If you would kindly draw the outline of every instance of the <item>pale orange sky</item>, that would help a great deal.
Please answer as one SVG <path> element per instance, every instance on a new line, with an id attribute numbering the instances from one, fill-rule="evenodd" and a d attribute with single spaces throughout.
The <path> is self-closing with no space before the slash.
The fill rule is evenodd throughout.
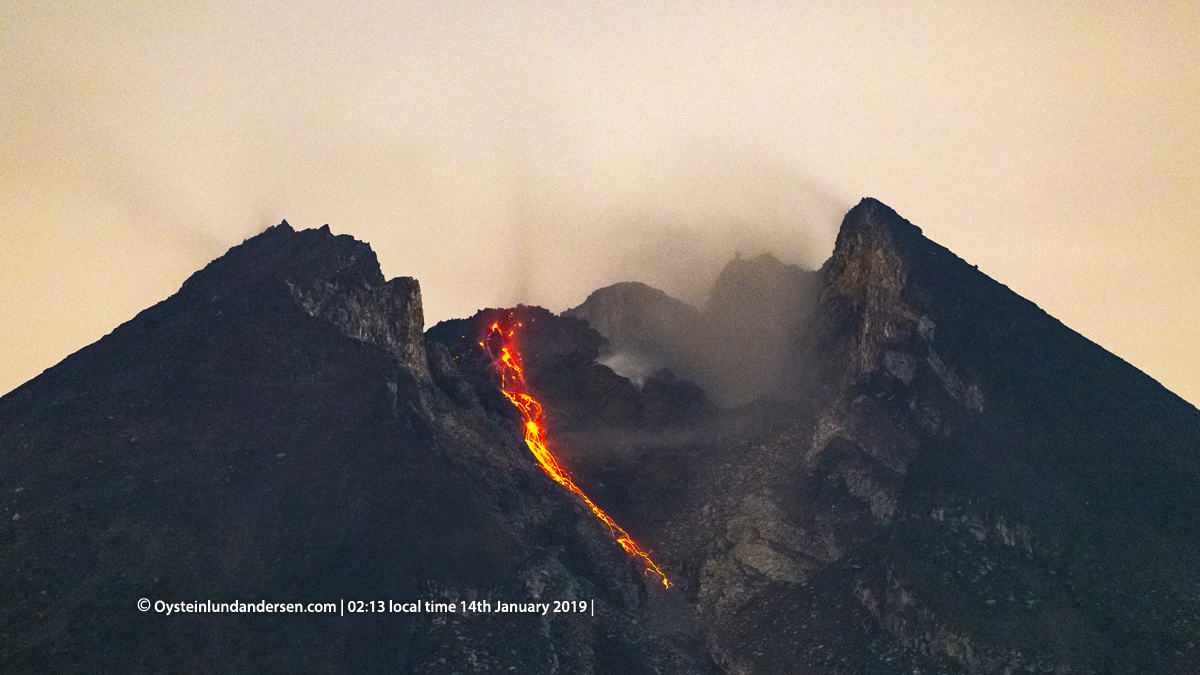
<path id="1" fill-rule="evenodd" d="M 0 349 L 0 392 L 6 392 L 175 291 L 186 277 L 237 242 L 284 218 L 298 228 L 322 226 L 371 242 L 387 276 L 412 275 L 421 281 L 428 325 L 487 306 L 535 303 L 560 312 L 608 282 L 639 279 L 695 303 L 732 252 L 763 252 L 815 268 L 829 253 L 841 214 L 864 195 L 879 198 L 960 256 L 1191 401 L 1200 404 L 1200 231 L 1200 2 L 1021 2 L 785 2 L 450 2 L 7 1 L 0 5 Z"/>

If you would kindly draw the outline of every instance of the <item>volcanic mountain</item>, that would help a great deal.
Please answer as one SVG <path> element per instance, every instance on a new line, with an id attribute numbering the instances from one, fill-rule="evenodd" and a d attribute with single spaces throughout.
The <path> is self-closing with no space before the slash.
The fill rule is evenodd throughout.
<path id="1" fill-rule="evenodd" d="M 0 483 L 5 547 L 0 548 L 0 667 L 6 672 L 786 673 L 1193 673 L 1200 632 L 1200 411 L 939 246 L 883 204 L 867 198 L 847 214 L 831 258 L 817 273 L 764 257 L 732 262 L 699 310 L 639 283 L 602 289 L 561 317 L 537 307 L 493 309 L 424 330 L 418 282 L 409 278 L 385 280 L 368 245 L 323 229 L 297 232 L 284 222 L 234 248 L 185 282 L 179 292 L 0 399 Z M 543 407 L 550 449 L 575 483 L 657 562 L 672 584 L 663 589 L 587 505 L 544 472 L 524 442 L 527 425 L 504 392 L 487 341 L 492 330 L 511 331 L 529 389 Z M 164 611 L 169 604 L 206 603 L 331 603 L 338 611 L 291 613 Z M 568 601 L 573 611 L 497 613 L 500 603 L 532 605 Z M 392 611 L 393 603 L 441 603 L 442 611 Z"/>

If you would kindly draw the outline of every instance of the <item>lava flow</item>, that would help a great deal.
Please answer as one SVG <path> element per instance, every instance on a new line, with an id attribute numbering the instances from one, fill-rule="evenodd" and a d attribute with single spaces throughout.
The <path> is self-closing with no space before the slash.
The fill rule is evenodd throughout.
<path id="1" fill-rule="evenodd" d="M 589 506 L 595 515 L 607 525 L 621 547 L 631 555 L 641 558 L 647 569 L 660 577 L 664 587 L 670 588 L 670 583 L 665 575 L 644 550 L 638 547 L 626 531 L 621 527 L 576 486 L 566 471 L 561 468 L 547 447 L 543 425 L 543 410 L 541 404 L 528 393 L 520 357 L 512 343 L 514 330 L 510 329 L 506 336 L 497 322 L 491 326 L 491 334 L 500 338 L 500 355 L 493 361 L 501 378 L 501 391 L 520 411 L 525 427 L 525 441 L 543 470 L 552 478 L 578 496 Z M 481 342 L 480 346 L 491 353 L 487 345 Z"/>

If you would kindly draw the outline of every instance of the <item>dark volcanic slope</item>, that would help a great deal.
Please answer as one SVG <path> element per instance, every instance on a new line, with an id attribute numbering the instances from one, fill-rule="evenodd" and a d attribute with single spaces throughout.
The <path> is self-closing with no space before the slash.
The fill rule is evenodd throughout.
<path id="1" fill-rule="evenodd" d="M 1200 571 L 1195 564 L 1200 532 L 1200 414 L 1195 408 L 940 247 L 881 203 L 867 199 L 847 214 L 833 255 L 822 271 L 824 287 L 806 338 L 792 357 L 796 409 L 791 421 L 747 444 L 730 486 L 715 496 L 718 534 L 707 559 L 701 601 L 731 672 L 791 673 L 926 672 L 1194 672 L 1200 623 Z"/>
<path id="2" fill-rule="evenodd" d="M 937 245 L 883 204 L 868 198 L 847 214 L 832 256 L 818 278 L 765 257 L 732 264 L 702 314 L 640 284 L 602 289 L 569 318 L 528 306 L 442 323 L 423 336 L 418 284 L 410 279 L 384 280 L 369 246 L 327 230 L 295 232 L 284 224 L 249 240 L 189 279 L 179 292 L 0 400 L 0 528 L 0 672 L 654 673 L 817 674 L 1195 673 L 1200 653 L 1200 411 Z M 648 582 L 598 521 L 535 466 L 478 343 L 492 321 L 519 323 L 530 388 L 546 405 L 550 440 L 576 478 L 662 565 L 676 586 L 665 594 Z M 137 600 L 319 602 L 347 600 L 596 600 L 596 615 L 166 615 L 136 610 Z M 750 403 L 719 412 L 695 384 L 659 370 L 634 383 L 596 361 L 619 348 L 693 367 L 702 383 L 720 387 L 722 372 L 751 372 Z M 703 326 L 724 316 L 733 334 Z M 698 349 L 686 345 L 690 329 L 705 334 Z"/>
<path id="3" fill-rule="evenodd" d="M 708 672 L 707 657 L 697 644 L 638 627 L 635 619 L 659 601 L 603 527 L 534 466 L 510 410 L 489 409 L 449 362 L 427 363 L 419 292 L 414 279 L 384 280 L 369 246 L 327 230 L 295 232 L 285 223 L 249 240 L 189 279 L 177 293 L 0 400 L 0 488 L 4 511 L 0 571 L 0 672 L 553 672 L 607 673 Z M 177 602 L 462 601 L 596 600 L 595 616 L 192 614 L 170 616 L 136 609 L 139 598 Z"/>
<path id="4" fill-rule="evenodd" d="M 810 311 L 802 293 L 765 293 L 758 303 L 734 302 L 744 326 L 758 326 L 757 312 L 777 321 L 774 334 L 793 337 L 785 358 L 778 361 L 779 395 L 728 412 L 681 452 L 678 443 L 645 439 L 633 455 L 587 465 L 583 483 L 620 483 L 626 494 L 676 494 L 670 502 L 636 501 L 622 512 L 635 528 L 658 524 L 656 545 L 700 611 L 709 650 L 728 673 L 1192 673 L 1200 652 L 1200 412 L 1131 366 L 1084 338 L 922 235 L 921 231 L 875 200 L 866 199 L 846 215 L 833 255 L 822 269 L 816 308 Z M 670 356 L 689 330 L 706 331 L 700 316 L 648 286 L 620 285 L 598 291 L 571 314 L 596 321 L 597 330 L 625 348 Z M 757 286 L 748 270 L 778 266 L 742 260 L 743 289 Z M 652 308 L 669 309 L 657 323 Z"/>

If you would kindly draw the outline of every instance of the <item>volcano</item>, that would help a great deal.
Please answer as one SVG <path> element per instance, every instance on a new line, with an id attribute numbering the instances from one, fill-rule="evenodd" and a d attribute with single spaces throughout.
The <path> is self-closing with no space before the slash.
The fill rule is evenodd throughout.
<path id="1" fill-rule="evenodd" d="M 0 489 L 4 544 L 0 549 L 0 668 L 5 672 L 593 673 L 597 674 L 1190 673 L 1200 653 L 1200 411 L 943 248 L 879 201 L 865 199 L 846 215 L 830 259 L 816 272 L 764 257 L 732 261 L 700 309 L 636 282 L 607 287 L 560 316 L 538 307 L 488 309 L 425 329 L 417 280 L 384 278 L 369 245 L 325 229 L 296 232 L 285 222 L 235 247 L 187 280 L 178 292 L 0 399 Z M 572 489 L 549 474 L 527 442 L 531 418 Z M 496 361 L 503 348 L 519 356 L 520 387 Z M 522 414 L 518 394 L 537 400 L 542 416 Z M 492 327 L 520 327 L 491 349 Z"/>

